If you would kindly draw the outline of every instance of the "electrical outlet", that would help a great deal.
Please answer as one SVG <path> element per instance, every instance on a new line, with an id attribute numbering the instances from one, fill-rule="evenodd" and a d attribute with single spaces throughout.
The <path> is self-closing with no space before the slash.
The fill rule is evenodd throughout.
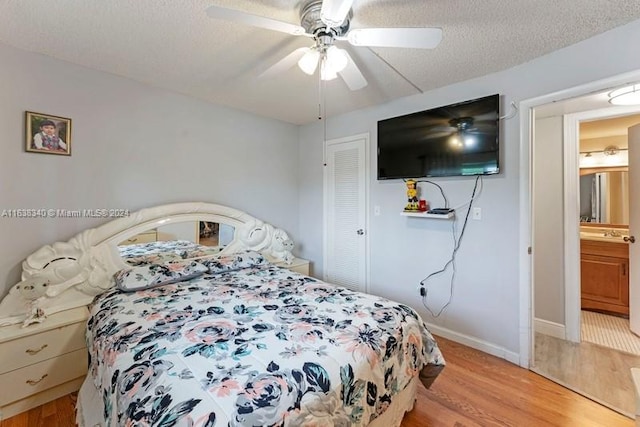
<path id="1" fill-rule="evenodd" d="M 472 210 L 472 219 L 475 220 L 481 220 L 482 218 L 482 211 L 480 207 L 474 207 Z"/>
<path id="2" fill-rule="evenodd" d="M 374 208 L 374 216 L 380 216 L 381 214 L 381 207 L 379 205 L 375 205 Z"/>

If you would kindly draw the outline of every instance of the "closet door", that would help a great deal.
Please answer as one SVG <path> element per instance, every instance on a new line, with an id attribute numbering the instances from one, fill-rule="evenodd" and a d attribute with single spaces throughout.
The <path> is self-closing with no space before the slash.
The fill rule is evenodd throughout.
<path id="1" fill-rule="evenodd" d="M 367 230 L 368 182 L 369 134 L 364 134 L 326 142 L 326 164 L 324 175 L 324 276 L 325 281 L 347 287 L 354 290 L 363 291 L 368 290 L 368 239 Z"/>

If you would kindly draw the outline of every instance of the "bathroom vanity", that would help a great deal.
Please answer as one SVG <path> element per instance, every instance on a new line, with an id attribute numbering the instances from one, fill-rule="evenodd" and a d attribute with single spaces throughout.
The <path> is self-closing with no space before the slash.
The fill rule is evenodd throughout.
<path id="1" fill-rule="evenodd" d="M 595 230 L 581 231 L 580 245 L 581 249 L 581 301 L 582 309 L 589 309 L 609 312 L 621 315 L 629 316 L 629 250 L 628 243 L 623 240 L 624 236 L 628 234 L 627 230 L 614 230 L 613 232 L 606 230 Z"/>

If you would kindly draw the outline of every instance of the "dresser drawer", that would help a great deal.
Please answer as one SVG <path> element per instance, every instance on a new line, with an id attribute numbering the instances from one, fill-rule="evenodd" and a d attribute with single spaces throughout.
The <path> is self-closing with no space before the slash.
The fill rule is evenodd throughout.
<path id="1" fill-rule="evenodd" d="M 63 327 L 15 339 L 3 343 L 0 352 L 0 375 L 62 354 L 81 349 L 86 352 L 85 337 L 86 326 L 84 322 L 77 322 Z"/>
<path id="2" fill-rule="evenodd" d="M 87 351 L 82 349 L 56 357 L 19 369 L 0 375 L 0 406 L 2 406 L 32 395 L 58 385 L 86 375 L 87 369 Z"/>

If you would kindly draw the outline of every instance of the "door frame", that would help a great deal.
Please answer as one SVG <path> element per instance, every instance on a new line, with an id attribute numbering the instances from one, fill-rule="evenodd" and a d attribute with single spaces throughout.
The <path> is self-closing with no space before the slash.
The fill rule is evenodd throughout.
<path id="1" fill-rule="evenodd" d="M 370 209 L 369 205 L 370 201 L 370 165 L 371 161 L 370 156 L 370 134 L 367 132 L 349 136 L 327 140 L 323 141 L 323 152 L 327 153 L 329 145 L 352 142 L 363 139 L 365 144 L 364 151 L 365 160 L 364 165 L 365 169 L 364 196 L 365 216 L 364 233 L 365 245 L 365 277 L 364 292 L 368 293 L 370 284 L 370 241 L 369 237 L 370 223 Z M 327 267 L 328 251 L 327 247 L 328 209 L 327 195 L 328 187 L 328 177 L 326 163 L 323 169 L 323 229 L 322 233 L 323 245 L 323 280 L 327 281 Z"/>
<path id="2" fill-rule="evenodd" d="M 523 100 L 518 103 L 520 115 L 520 149 L 519 220 L 519 287 L 520 291 L 519 318 L 519 365 L 526 368 L 530 368 L 533 361 L 534 341 L 534 282 L 533 271 L 531 267 L 535 249 L 529 254 L 533 237 L 532 216 L 535 201 L 532 197 L 534 183 L 531 175 L 533 158 L 532 154 L 534 135 L 534 108 L 554 102 L 562 101 L 598 92 L 604 92 L 626 84 L 640 81 L 640 69 L 632 72 L 625 73 L 536 97 Z"/>
<path id="3" fill-rule="evenodd" d="M 580 256 L 579 219 L 580 215 L 579 196 L 579 122 L 605 119 L 626 116 L 640 113 L 640 105 L 632 106 L 615 106 L 564 115 L 564 222 L 565 296 L 565 339 L 576 343 L 580 342 L 581 313 L 580 270 Z"/>

